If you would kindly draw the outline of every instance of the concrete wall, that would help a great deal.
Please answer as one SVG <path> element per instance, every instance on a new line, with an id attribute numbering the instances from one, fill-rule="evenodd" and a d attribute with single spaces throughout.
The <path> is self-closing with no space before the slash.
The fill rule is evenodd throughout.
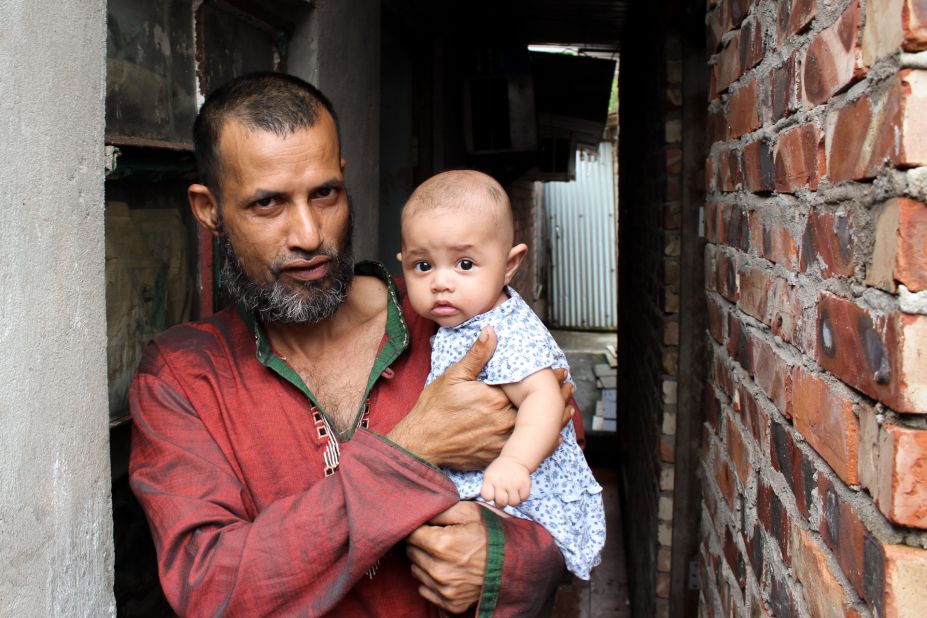
<path id="1" fill-rule="evenodd" d="M 358 258 L 378 258 L 379 200 L 380 36 L 380 3 L 375 0 L 318 0 L 309 16 L 294 34 L 288 58 L 288 71 L 318 86 L 331 100 L 339 116 L 342 136 L 342 157 L 347 160 L 346 179 L 355 207 L 355 253 Z"/>
<path id="2" fill-rule="evenodd" d="M 3 33 L 0 37 L 0 92 L 0 208 L 0 350 L 0 568 L 0 616 L 104 616 L 113 614 L 112 577 L 113 562 L 107 408 L 103 204 L 104 65 L 105 7 L 103 0 L 9 0 L 3 3 Z"/>

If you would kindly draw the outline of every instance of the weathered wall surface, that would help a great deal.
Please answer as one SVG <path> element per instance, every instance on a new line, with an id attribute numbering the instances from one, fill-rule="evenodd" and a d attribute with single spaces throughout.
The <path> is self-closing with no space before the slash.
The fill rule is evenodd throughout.
<path id="1" fill-rule="evenodd" d="M 379 257 L 379 192 L 380 44 L 380 3 L 373 0 L 318 0 L 309 16 L 293 36 L 287 71 L 316 85 L 329 97 L 338 113 L 342 134 L 342 156 L 347 161 L 346 180 L 355 208 L 355 252 L 358 258 L 370 259 Z"/>
<path id="2" fill-rule="evenodd" d="M 619 357 L 618 390 L 622 397 L 619 409 L 623 519 L 626 532 L 632 607 L 636 616 L 668 616 L 673 523 L 679 342 L 681 135 L 681 53 L 678 40 L 670 36 L 664 3 L 635 4 L 630 27 L 622 43 L 620 81 L 619 196 Z"/>
<path id="3" fill-rule="evenodd" d="M 103 143 L 104 121 L 105 3 L 100 0 L 11 0 L 3 3 L 0 96 L 0 197 L 0 349 L 0 524 L 0 616 L 104 616 L 114 614 L 107 403 L 103 210 Z"/>
<path id="4" fill-rule="evenodd" d="M 927 7 L 916 0 L 759 0 L 710 0 L 707 21 L 712 84 L 709 107 L 709 129 L 706 276 L 712 358 L 703 449 L 701 600 L 703 615 L 836 616 L 927 616 L 927 302 L 927 51 Z"/>

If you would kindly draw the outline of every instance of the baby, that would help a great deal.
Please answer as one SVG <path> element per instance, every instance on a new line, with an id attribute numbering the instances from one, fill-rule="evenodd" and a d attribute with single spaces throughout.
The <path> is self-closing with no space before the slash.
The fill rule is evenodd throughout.
<path id="1" fill-rule="evenodd" d="M 505 191 L 494 179 L 477 171 L 452 171 L 436 175 L 417 188 L 404 207 L 402 215 L 402 249 L 399 255 L 411 303 L 416 312 L 440 324 L 432 343 L 430 383 L 461 358 L 486 325 L 491 325 L 497 334 L 497 348 L 478 379 L 501 387 L 518 410 L 514 430 L 498 457 L 483 472 L 445 470 L 463 499 L 482 497 L 513 515 L 538 522 L 550 532 L 565 558 L 567 568 L 580 578 L 589 579 L 591 568 L 598 564 L 606 533 L 600 490 L 577 444 L 572 422 L 561 430 L 562 400 L 554 368 L 568 368 L 565 356 L 537 316 L 509 285 L 527 250 L 526 244 L 513 245 L 513 225 L 510 205 Z M 558 433 L 564 438 L 552 455 L 547 455 L 557 442 Z"/>

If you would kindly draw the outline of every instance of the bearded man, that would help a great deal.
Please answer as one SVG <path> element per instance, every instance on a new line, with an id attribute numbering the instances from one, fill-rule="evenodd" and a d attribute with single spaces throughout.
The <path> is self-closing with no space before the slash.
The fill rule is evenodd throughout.
<path id="1" fill-rule="evenodd" d="M 463 361 L 423 391 L 434 324 L 417 316 L 408 304 L 401 281 L 392 281 L 381 264 L 352 262 L 351 207 L 344 180 L 336 113 L 316 88 L 288 75 L 263 73 L 238 78 L 209 95 L 195 122 L 194 141 L 202 183 L 189 186 L 188 197 L 197 221 L 220 238 L 225 258 L 222 281 L 237 304 L 204 320 L 171 328 L 148 345 L 129 394 L 134 423 L 129 480 L 148 517 L 157 550 L 161 582 L 168 600 L 180 615 L 438 616 L 442 610 L 461 612 L 475 606 L 480 615 L 531 615 L 539 612 L 563 573 L 563 561 L 547 532 L 532 522 L 499 516 L 472 502 L 460 502 L 454 486 L 437 468 L 481 469 L 497 455 L 513 425 L 515 415 L 501 391 L 473 380 L 496 345 L 492 331 L 486 332 Z"/>

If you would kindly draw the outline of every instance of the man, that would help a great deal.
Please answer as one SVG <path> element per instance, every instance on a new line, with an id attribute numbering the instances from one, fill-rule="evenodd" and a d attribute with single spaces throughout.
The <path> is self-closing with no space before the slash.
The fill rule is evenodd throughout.
<path id="1" fill-rule="evenodd" d="M 415 315 L 399 286 L 376 264 L 351 265 L 351 207 L 344 182 L 337 122 L 329 101 L 311 85 L 282 74 L 253 74 L 233 81 L 210 95 L 197 117 L 193 135 L 202 182 L 187 191 L 196 220 L 219 237 L 225 253 L 223 280 L 238 304 L 198 323 L 177 326 L 160 335 L 146 350 L 129 394 L 134 420 L 130 481 L 148 516 L 157 549 L 162 586 L 173 607 L 182 615 L 231 615 L 438 616 L 438 606 L 456 613 L 478 604 L 480 615 L 530 615 L 538 610 L 562 573 L 563 562 L 549 535 L 537 524 L 512 518 L 502 519 L 471 502 L 459 502 L 454 486 L 436 466 L 471 469 L 485 466 L 498 453 L 514 422 L 508 401 L 498 391 L 472 380 L 494 348 L 494 334 L 485 332 L 465 360 L 423 391 L 434 324 Z"/>

